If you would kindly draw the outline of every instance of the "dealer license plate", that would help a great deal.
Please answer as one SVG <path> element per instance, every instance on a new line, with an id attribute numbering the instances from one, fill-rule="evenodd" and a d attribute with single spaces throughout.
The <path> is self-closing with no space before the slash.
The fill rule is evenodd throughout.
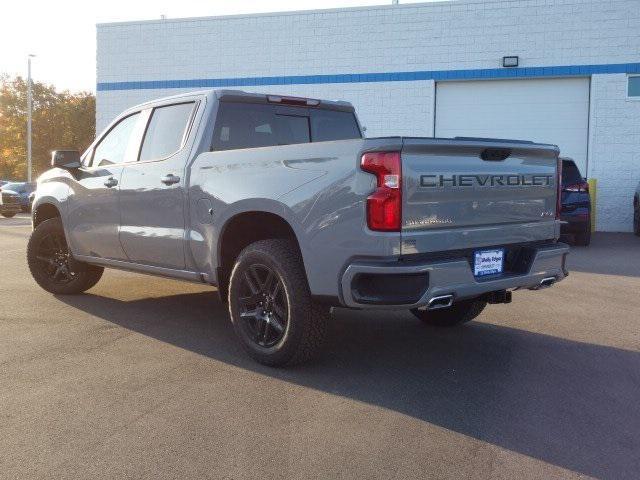
<path id="1" fill-rule="evenodd" d="M 488 275 L 499 274 L 503 272 L 504 258 L 504 249 L 493 249 L 491 250 L 480 250 L 474 252 L 474 261 L 473 265 L 474 271 L 474 276 L 481 277 Z"/>

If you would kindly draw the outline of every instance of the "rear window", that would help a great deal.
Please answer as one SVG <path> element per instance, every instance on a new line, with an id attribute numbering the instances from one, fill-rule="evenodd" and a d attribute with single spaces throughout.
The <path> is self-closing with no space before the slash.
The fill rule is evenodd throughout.
<path id="1" fill-rule="evenodd" d="M 579 170 L 573 161 L 567 160 L 562 160 L 562 184 L 566 186 L 567 185 L 571 185 L 583 182 L 583 178 Z"/>
<path id="2" fill-rule="evenodd" d="M 361 137 L 355 118 L 354 113 L 317 110 L 302 108 L 279 108 L 273 105 L 232 103 L 223 101 L 220 105 L 212 142 L 212 150 L 226 150 L 306 143 L 319 141 L 348 139 Z"/>
<path id="3" fill-rule="evenodd" d="M 275 114 L 276 124 L 276 129 L 278 133 L 278 140 L 279 144 L 310 143 L 309 117 L 305 116 L 287 115 Z"/>
<path id="4" fill-rule="evenodd" d="M 276 133 L 276 124 L 274 112 L 272 107 L 265 105 L 242 104 L 220 103 L 216 126 L 214 131 L 213 150 L 224 150 L 261 147 L 278 145 L 278 139 Z"/>
<path id="5" fill-rule="evenodd" d="M 323 110 L 314 110 L 312 117 L 312 138 L 314 142 L 325 141 L 361 138 L 361 134 L 354 114 L 350 112 Z"/>

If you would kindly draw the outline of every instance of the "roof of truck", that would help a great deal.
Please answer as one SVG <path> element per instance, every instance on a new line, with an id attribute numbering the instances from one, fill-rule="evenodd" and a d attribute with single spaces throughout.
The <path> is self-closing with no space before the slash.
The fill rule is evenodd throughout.
<path id="1" fill-rule="evenodd" d="M 227 101 L 232 102 L 252 103 L 277 104 L 312 107 L 333 110 L 354 112 L 355 110 L 352 104 L 345 101 L 329 100 L 290 96 L 273 93 L 261 93 L 247 92 L 242 90 L 224 89 L 207 89 L 190 92 L 154 99 L 136 106 L 132 108 L 138 108 L 150 104 L 199 95 L 204 95 L 210 98 L 223 102 Z"/>
<path id="2" fill-rule="evenodd" d="M 354 112 L 354 108 L 351 103 L 344 101 L 336 101 L 317 99 L 305 97 L 299 97 L 284 95 L 246 92 L 241 90 L 214 90 L 215 94 L 219 101 L 227 101 L 253 103 L 270 103 L 299 106 L 316 107 L 335 110 L 348 111 Z"/>

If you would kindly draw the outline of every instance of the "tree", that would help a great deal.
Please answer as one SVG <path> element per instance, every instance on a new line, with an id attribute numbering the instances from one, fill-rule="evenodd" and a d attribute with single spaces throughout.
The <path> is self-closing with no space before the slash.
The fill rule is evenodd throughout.
<path id="1" fill-rule="evenodd" d="M 72 149 L 82 151 L 88 147 L 95 137 L 95 96 L 89 92 L 71 93 L 67 91 L 57 92 L 53 86 L 35 82 L 32 86 L 33 100 L 32 129 L 32 157 L 34 178 L 48 168 L 50 164 L 51 151 L 55 149 Z M 0 179 L 26 179 L 27 174 L 26 159 L 27 109 L 27 82 L 20 76 L 12 79 L 5 75 L 0 77 Z"/>

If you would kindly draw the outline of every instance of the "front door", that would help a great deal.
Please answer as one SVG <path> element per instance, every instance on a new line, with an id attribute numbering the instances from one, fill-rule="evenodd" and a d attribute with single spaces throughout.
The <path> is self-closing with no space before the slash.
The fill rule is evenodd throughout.
<path id="1" fill-rule="evenodd" d="M 87 155 L 83 161 L 84 165 L 75 173 L 74 180 L 70 184 L 70 191 L 67 227 L 68 240 L 74 255 L 88 256 L 109 259 L 126 260 L 126 256 L 120 244 L 118 232 L 120 220 L 119 189 L 123 168 L 122 164 L 136 158 L 144 125 L 144 121 L 139 111 L 123 118 L 110 129 Z"/>
<path id="2" fill-rule="evenodd" d="M 189 149 L 185 147 L 188 129 L 196 104 L 193 100 L 182 103 L 163 105 L 153 108 L 143 140 L 138 162 L 127 164 L 124 168 L 120 185 L 120 207 L 121 211 L 120 242 L 130 261 L 137 263 L 173 269 L 185 269 L 185 166 L 189 156 Z"/>

